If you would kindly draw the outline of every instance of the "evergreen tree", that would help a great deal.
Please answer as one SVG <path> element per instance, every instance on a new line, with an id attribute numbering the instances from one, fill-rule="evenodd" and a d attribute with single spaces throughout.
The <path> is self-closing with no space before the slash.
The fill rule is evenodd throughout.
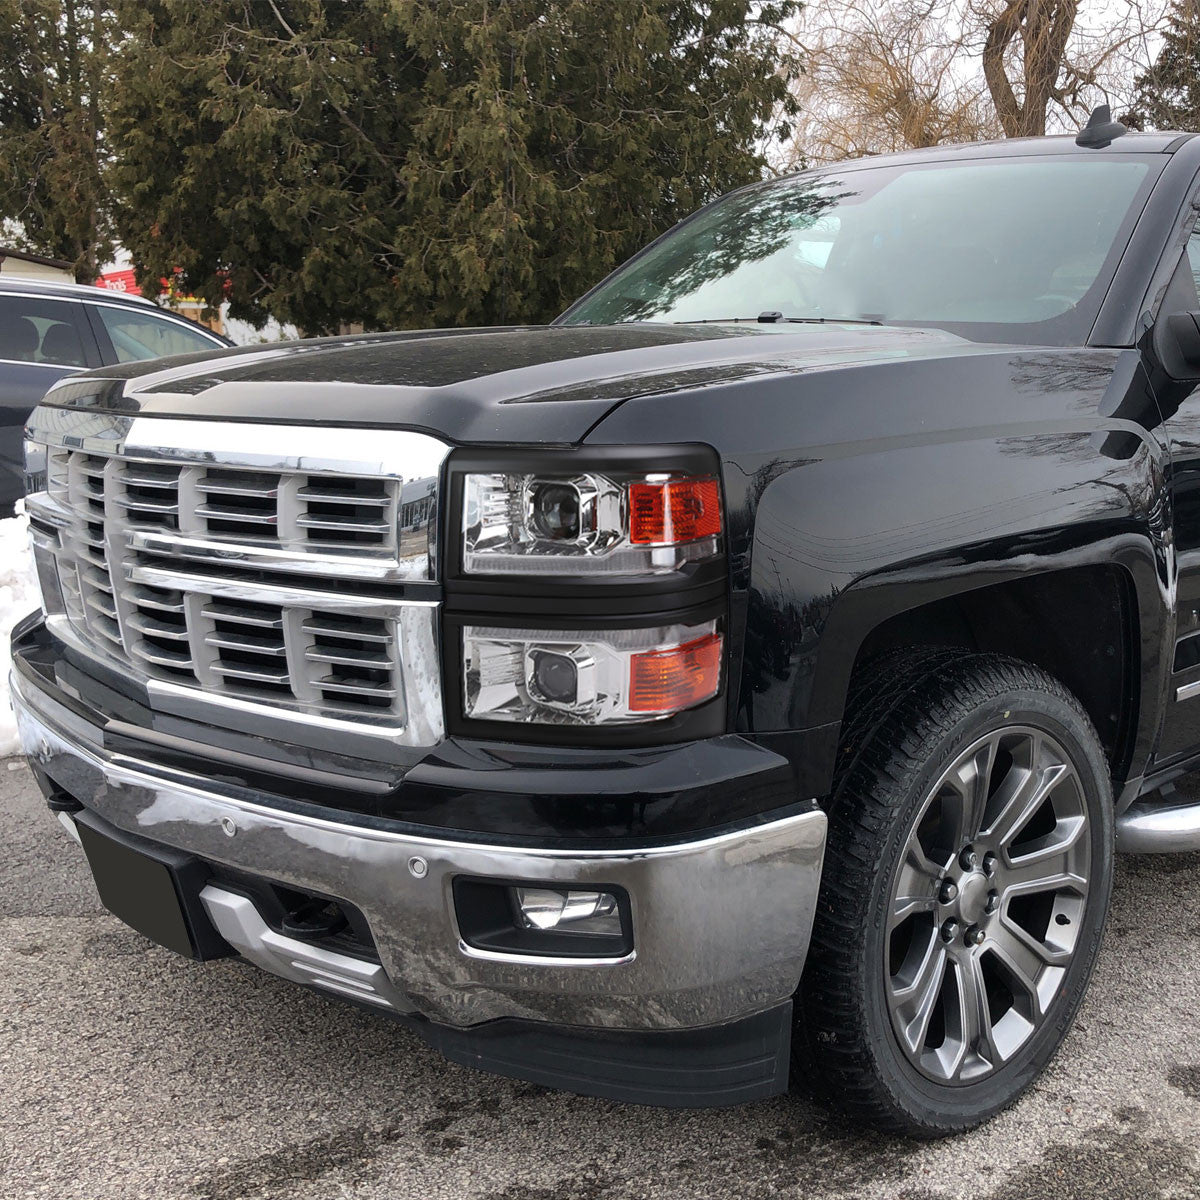
<path id="1" fill-rule="evenodd" d="M 228 297 L 234 315 L 258 321 L 270 314 L 316 334 L 353 322 L 374 328 L 545 321 L 636 249 L 710 197 L 761 176 L 763 141 L 786 135 L 794 63 L 776 32 L 798 5 L 745 0 L 450 0 L 206 0 L 115 0 L 122 40 L 114 57 L 108 112 L 119 235 L 148 281 L 179 268 L 181 286 L 215 303 Z"/>
<path id="2" fill-rule="evenodd" d="M 1137 79 L 1137 89 L 1131 110 L 1123 119 L 1134 128 L 1200 131 L 1200 0 L 1175 0 L 1159 54 L 1151 68 Z"/>
<path id="3" fill-rule="evenodd" d="M 108 205 L 102 170 L 101 82 L 110 39 L 108 6 L 97 0 L 0 0 L 0 220 L 16 223 L 15 238 L 31 250 L 73 262 L 78 280 L 92 282 L 111 248 L 107 218 Z"/>

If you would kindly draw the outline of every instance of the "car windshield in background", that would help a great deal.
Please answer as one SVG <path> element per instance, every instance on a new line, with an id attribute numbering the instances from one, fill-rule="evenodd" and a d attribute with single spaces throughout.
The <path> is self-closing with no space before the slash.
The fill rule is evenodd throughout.
<path id="1" fill-rule="evenodd" d="M 740 191 L 702 211 L 609 278 L 564 315 L 563 323 L 680 322 L 752 320 L 765 311 L 800 320 L 851 320 L 940 327 L 977 340 L 1066 344 L 1085 342 L 1125 244 L 1163 160 L 1150 155 L 1072 156 L 984 159 L 920 165 L 855 166 L 809 173 Z"/>

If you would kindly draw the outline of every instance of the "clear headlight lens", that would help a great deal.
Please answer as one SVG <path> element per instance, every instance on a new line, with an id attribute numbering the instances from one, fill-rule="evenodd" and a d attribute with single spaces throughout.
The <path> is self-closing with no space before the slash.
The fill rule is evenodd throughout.
<path id="1" fill-rule="evenodd" d="M 469 626 L 463 630 L 464 716 L 475 719 L 563 725 L 594 725 L 650 721 L 665 718 L 711 699 L 719 692 L 723 640 L 715 620 L 694 626 L 676 625 L 621 631 L 575 631 L 519 630 Z"/>
<path id="2" fill-rule="evenodd" d="M 463 568 L 468 573 L 581 574 L 658 574 L 677 570 L 685 564 L 709 558 L 719 552 L 722 527 L 720 486 L 715 478 L 655 474 L 621 477 L 588 472 L 569 476 L 498 473 L 465 475 L 463 512 Z"/>

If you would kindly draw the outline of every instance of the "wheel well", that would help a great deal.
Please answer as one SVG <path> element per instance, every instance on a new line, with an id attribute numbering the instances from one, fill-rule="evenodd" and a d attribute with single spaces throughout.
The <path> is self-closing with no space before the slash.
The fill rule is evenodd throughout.
<path id="1" fill-rule="evenodd" d="M 1115 777 L 1124 779 L 1136 726 L 1136 615 L 1127 574 L 1115 566 L 1097 565 L 1044 573 L 977 589 L 929 603 L 886 620 L 871 633 L 859 648 L 853 672 L 870 669 L 871 661 L 886 650 L 905 645 L 937 645 L 1003 653 L 1038 666 L 1058 678 L 1077 697 L 1095 726 Z"/>

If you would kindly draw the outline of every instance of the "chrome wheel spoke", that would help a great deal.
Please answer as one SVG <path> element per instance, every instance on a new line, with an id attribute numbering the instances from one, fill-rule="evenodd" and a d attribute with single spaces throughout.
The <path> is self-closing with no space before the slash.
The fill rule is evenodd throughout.
<path id="1" fill-rule="evenodd" d="M 996 760 L 1000 737 L 997 733 L 959 760 L 947 775 L 946 782 L 960 798 L 954 826 L 954 840 L 957 845 L 965 845 L 975 838 L 982 827 L 986 814 L 991 776 Z"/>
<path id="2" fill-rule="evenodd" d="M 940 996 L 944 982 L 947 962 L 947 952 L 934 935 L 911 981 L 892 989 L 894 1010 L 902 1022 L 904 1040 L 910 1053 L 918 1054 L 924 1045 L 931 1018 Z"/>
<path id="3" fill-rule="evenodd" d="M 1058 952 L 1033 939 L 1027 932 L 1013 925 L 1002 923 L 993 930 L 989 940 L 989 947 L 1006 965 L 1014 980 L 1025 992 L 1032 1004 L 1035 1012 L 1040 1016 L 1042 1012 L 1039 983 L 1044 967 L 1065 963 L 1070 957 L 1069 952 Z"/>
<path id="4" fill-rule="evenodd" d="M 929 896 L 907 896 L 898 898 L 893 904 L 889 917 L 889 932 L 897 928 L 910 918 L 924 913 L 933 914 L 938 904 L 935 896 Z"/>
<path id="5" fill-rule="evenodd" d="M 954 1044 L 948 1048 L 950 1053 L 941 1056 L 941 1062 L 951 1077 L 961 1073 L 970 1055 L 975 1054 L 992 1066 L 999 1065 L 1000 1055 L 997 1050 L 985 983 L 978 955 L 970 955 L 955 962 L 955 1011 L 951 1023 L 954 1027 Z"/>
<path id="6" fill-rule="evenodd" d="M 1034 746 L 1033 766 L 1027 769 L 1015 769 L 1009 773 L 1014 782 L 997 797 L 999 803 L 986 831 L 987 836 L 996 844 L 1003 847 L 1011 845 L 1055 788 L 1073 773 L 1070 767 L 1061 761 L 1038 764 L 1042 756 L 1041 751 L 1042 743 L 1036 742 Z"/>
<path id="7" fill-rule="evenodd" d="M 1021 856 L 1004 867 L 1000 881 L 1001 895 L 1005 898 L 1015 895 L 1049 891 L 1069 890 L 1081 895 L 1086 894 L 1087 880 L 1077 872 L 1077 855 L 1073 853 L 1074 842 L 1067 846 Z"/>
<path id="8" fill-rule="evenodd" d="M 889 930 L 895 929 L 910 917 L 923 912 L 933 912 L 936 907 L 936 892 L 942 871 L 925 853 L 916 837 L 910 839 L 893 891 L 893 898 L 889 915 Z"/>

